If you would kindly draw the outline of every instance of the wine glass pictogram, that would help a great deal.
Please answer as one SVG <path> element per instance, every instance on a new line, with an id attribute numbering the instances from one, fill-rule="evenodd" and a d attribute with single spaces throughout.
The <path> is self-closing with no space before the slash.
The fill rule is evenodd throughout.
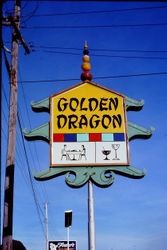
<path id="1" fill-rule="evenodd" d="M 111 152 L 111 150 L 105 149 L 103 148 L 102 152 L 106 157 L 105 156 L 104 160 L 109 160 L 108 156 Z"/>

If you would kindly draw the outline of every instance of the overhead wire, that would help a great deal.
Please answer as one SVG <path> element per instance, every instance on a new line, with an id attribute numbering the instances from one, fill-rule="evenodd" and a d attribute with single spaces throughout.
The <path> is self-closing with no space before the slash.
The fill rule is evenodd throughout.
<path id="1" fill-rule="evenodd" d="M 135 53 L 133 52 L 142 53 L 162 53 L 167 52 L 167 50 L 152 50 L 136 49 L 113 49 L 97 48 L 91 48 L 91 51 L 95 51 L 110 52 L 126 52 Z M 50 49 L 67 50 L 74 50 L 82 52 L 84 51 L 80 48 L 72 47 L 67 47 L 53 46 L 37 45 L 33 45 L 32 42 L 29 42 L 29 46 L 32 50 L 37 48 L 41 49 L 45 48 L 43 49 Z"/>
<path id="2" fill-rule="evenodd" d="M 102 53 L 104 54 L 91 53 L 92 56 L 97 57 L 115 58 L 132 59 L 140 59 L 159 60 L 167 60 L 167 57 L 163 56 L 138 56 L 136 53 L 167 53 L 167 50 L 138 50 L 132 49 L 134 50 L 118 49 L 95 49 L 91 48 L 91 51 L 107 52 L 107 54 Z M 58 54 L 63 54 L 61 55 L 67 54 L 76 56 L 80 56 L 81 54 L 82 53 L 73 52 L 72 50 L 81 52 L 81 49 L 77 48 L 60 47 L 52 46 L 42 46 L 32 45 L 31 43 L 30 47 L 33 53 L 34 52 L 38 52 Z M 128 52 L 135 53 L 135 54 L 136 55 L 131 55 L 127 56 L 125 53 Z M 115 53 L 115 52 L 119 53 L 120 54 L 115 55 L 116 54 L 109 54 L 111 53 Z M 121 56 L 120 53 L 123 53 Z M 68 51 L 69 49 L 70 51 L 70 52 Z"/>
<path id="3" fill-rule="evenodd" d="M 135 53 L 167 53 L 167 50 L 165 49 L 158 50 L 138 49 L 119 49 L 101 48 L 92 48 L 91 46 L 91 51 L 111 52 L 117 52 L 122 53 L 120 52 Z M 45 49 L 62 50 L 71 50 L 83 52 L 83 50 L 82 48 L 72 47 L 53 46 L 51 45 L 34 45 L 32 41 L 27 43 L 31 51 L 36 51 L 38 49 Z M 9 41 L 5 41 L 5 44 L 9 44 L 10 43 Z"/>
<path id="4" fill-rule="evenodd" d="M 34 184 L 31 172 L 29 158 L 27 150 L 25 145 L 25 141 L 23 135 L 23 131 L 21 114 L 19 111 L 17 114 L 18 126 L 20 133 L 21 140 L 23 148 L 25 162 L 26 162 L 27 169 L 29 182 L 31 189 L 35 206 L 37 213 L 41 226 L 43 233 L 45 234 L 44 226 L 43 223 L 45 216 L 41 205 L 39 204 L 43 204 L 44 201 L 41 202 L 39 198 L 40 197 L 41 197 L 39 190 L 37 188 Z M 32 153 L 30 149 L 30 154 Z M 37 195 L 37 190 L 38 190 L 38 194 Z"/>
<path id="5" fill-rule="evenodd" d="M 19 77 L 20 81 L 19 81 L 21 88 L 21 92 L 23 96 L 23 102 L 25 107 L 26 113 L 27 114 L 26 117 L 27 117 L 30 129 L 32 129 L 30 118 L 27 106 L 27 98 L 25 94 L 24 88 L 22 83 L 22 79 L 20 69 L 19 67 Z M 36 157 L 37 161 L 39 167 L 40 163 L 39 165 L 39 159 L 36 148 L 35 144 L 32 145 L 34 145 L 34 149 L 36 154 Z"/>
<path id="6" fill-rule="evenodd" d="M 36 192 L 33 184 L 31 173 L 29 160 L 26 149 L 24 140 L 23 135 L 21 132 L 21 136 L 23 144 L 23 148 L 25 156 L 26 162 L 27 164 L 29 177 L 30 181 L 33 194 L 34 201 L 37 209 L 37 212 L 41 226 L 42 229 L 45 236 L 45 231 L 41 217 L 42 214 L 43 218 L 45 218 L 44 212 L 43 212 L 42 208 L 41 208 L 37 198 Z M 20 131 L 22 131 L 22 127 L 21 122 L 19 115 L 16 117 L 18 118 L 18 122 Z"/>
<path id="7" fill-rule="evenodd" d="M 132 59 L 146 59 L 161 60 L 167 60 L 167 57 L 158 56 L 154 57 L 156 56 L 131 56 L 119 55 L 115 55 L 101 54 L 97 54 L 91 53 L 91 56 L 96 57 L 100 57 L 113 58 L 117 58 Z M 63 54 L 61 55 L 65 54 L 72 55 L 81 56 L 81 54 L 80 53 L 70 52 L 55 51 L 51 50 L 53 51 L 47 50 L 43 50 L 41 51 L 40 49 L 40 52 L 57 54 Z M 35 52 L 39 52 L 36 50 L 32 51 Z"/>
<path id="8" fill-rule="evenodd" d="M 160 9 L 164 10 L 163 9 L 167 8 L 167 5 L 161 5 L 163 6 L 158 6 L 142 7 L 129 8 L 121 9 L 104 10 L 83 11 L 75 12 L 66 12 L 62 13 L 58 12 L 54 13 L 46 13 L 33 15 L 33 17 L 42 17 L 57 16 L 70 15 L 74 15 L 91 14 L 102 14 L 118 12 L 134 11 L 145 10 Z"/>
<path id="9" fill-rule="evenodd" d="M 22 23 L 26 23 L 28 21 L 34 16 L 37 11 L 39 7 L 39 1 L 40 0 L 36 1 L 36 5 L 33 11 L 27 16 L 25 16 L 21 15 L 22 19 L 23 18 L 27 17 L 26 18 L 25 20 L 23 19 L 22 22 Z"/>
<path id="10" fill-rule="evenodd" d="M 19 73 L 20 85 L 18 86 L 21 86 L 21 90 L 23 97 L 23 103 L 24 103 L 27 116 L 30 128 L 31 130 L 31 123 L 28 110 L 27 108 L 26 99 L 27 99 L 25 93 L 24 89 L 21 78 L 22 80 L 20 69 L 19 67 Z M 39 164 L 40 166 L 38 154 L 37 153 L 36 144 L 33 143 L 34 147 L 35 157 L 36 155 L 36 160 L 34 160 L 34 159 L 31 148 L 30 147 L 28 143 L 28 146 L 32 160 L 33 160 L 33 165 L 35 166 L 35 164 L 34 163 L 37 162 L 39 167 Z M 42 197 L 45 197 L 45 201 L 48 200 L 48 197 L 45 186 L 41 184 L 42 189 L 39 190 L 41 191 L 40 193 L 38 189 L 38 198 L 39 200 L 39 194 L 40 196 L 42 201 Z M 20 122 L 19 123 L 20 126 L 18 127 L 21 127 L 21 123 L 23 123 L 23 119 L 21 115 L 21 110 L 19 107 L 19 116 L 18 118 Z M 21 137 L 23 142 L 24 143 L 25 143 L 23 137 L 23 130 L 20 130 Z M 32 177 L 29 173 L 30 178 L 31 176 L 31 181 L 32 181 Z M 41 197 L 41 192 L 43 192 L 43 194 Z M 31 182 L 31 186 L 33 183 L 33 182 Z M 41 206 L 40 209 L 42 212 Z M 34 186 L 34 190 L 35 192 L 35 188 Z M 24 147 L 25 144 L 23 144 Z M 37 198 L 36 198 L 35 200 L 37 200 Z M 26 149 L 25 146 L 24 148 Z M 29 165 L 28 168 L 29 170 Z M 37 187 L 36 188 L 37 190 Z M 37 194 L 36 196 L 37 197 Z M 43 215 L 44 217 L 44 214 Z"/>
<path id="11" fill-rule="evenodd" d="M 23 166 L 26 169 L 28 176 L 30 187 L 33 182 L 33 185 L 34 185 L 33 181 L 32 183 L 31 183 L 29 174 L 27 170 L 28 168 L 27 163 L 27 161 L 25 159 L 25 154 L 20 154 L 24 157 L 23 160 L 25 161 L 22 161 L 22 172 L 26 172 L 24 171 L 23 170 Z M 20 137 L 19 136 L 18 132 L 17 135 L 18 133 L 17 140 L 18 138 L 17 142 L 17 146 L 19 144 L 21 149 L 20 153 L 21 151 L 22 153 L 23 143 L 22 137 L 23 131 L 22 129 L 21 131 L 19 126 L 18 130 L 19 128 Z M 35 189 L 38 194 L 38 195 L 36 193 L 37 198 L 38 197 L 39 203 L 43 203 L 43 198 L 42 200 L 41 191 L 40 193 L 37 185 L 35 188 L 34 186 L 34 191 Z M 33 156 L 32 151 L 29 145 L 28 143 L 28 145 L 29 153 L 31 157 L 33 165 L 34 167 L 35 165 L 35 158 Z M 23 123 L 23 119 L 21 114 L 21 110 L 19 107 L 17 117 L 18 115 L 21 123 L 22 125 Z M 27 148 L 26 147 L 27 156 L 28 154 Z M 24 166 L 23 162 L 25 162 L 25 166 Z M 31 178 L 32 180 L 32 175 Z M 19 141 L 21 140 L 21 142 Z M 25 167 L 26 165 L 27 167 Z M 17 150 L 17 147 L 16 148 Z M 30 160 L 30 157 L 29 158 Z M 28 186 L 29 188 L 29 185 Z M 20 138 L 21 137 L 21 139 Z"/>
<path id="12" fill-rule="evenodd" d="M 167 75 L 167 72 L 152 72 L 148 73 L 140 73 L 123 75 L 119 75 L 103 76 L 99 76 L 93 78 L 95 79 L 115 79 L 124 78 L 139 77 L 154 76 Z M 63 79 L 46 79 L 30 80 L 22 80 L 22 83 L 52 83 L 58 82 L 73 81 L 77 81 L 80 79 L 78 78 L 65 78 Z"/>
<path id="13" fill-rule="evenodd" d="M 124 28 L 129 27 L 133 28 L 135 27 L 139 27 L 162 26 L 166 26 L 167 24 L 167 22 L 164 22 L 160 23 L 149 23 L 131 24 L 115 24 L 107 25 L 109 24 L 103 25 L 56 25 L 58 26 L 50 25 L 45 25 L 38 26 L 40 25 L 34 26 L 36 25 L 28 26 L 21 26 L 22 29 L 67 29 L 83 29 L 100 28 Z"/>
<path id="14" fill-rule="evenodd" d="M 27 105 L 27 98 L 25 93 L 24 88 L 22 81 L 21 72 L 19 67 L 19 72 L 20 84 L 22 92 L 23 97 L 23 101 L 25 108 L 29 124 L 30 128 L 31 130 L 32 128 L 31 123 L 28 110 Z M 40 164 L 39 157 L 37 151 L 36 143 L 35 142 L 33 143 L 35 156 L 36 157 L 36 161 L 33 160 L 33 162 L 37 162 L 38 168 L 39 170 L 40 168 Z M 45 200 L 48 200 L 48 197 L 47 192 L 45 187 L 46 186 L 41 184 L 43 191 L 43 192 L 45 195 Z M 32 157 L 32 152 L 30 146 L 29 149 Z M 20 113 L 21 115 L 21 112 Z M 35 167 L 35 164 L 34 165 Z"/>

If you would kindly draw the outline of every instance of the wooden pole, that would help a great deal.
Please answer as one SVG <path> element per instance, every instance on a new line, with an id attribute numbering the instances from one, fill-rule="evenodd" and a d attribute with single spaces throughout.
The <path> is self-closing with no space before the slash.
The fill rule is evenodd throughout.
<path id="1" fill-rule="evenodd" d="M 17 86 L 18 56 L 18 52 L 19 46 L 16 31 L 13 26 L 12 37 L 12 42 L 11 59 L 10 82 L 10 105 L 9 114 L 8 137 L 8 142 L 7 155 L 6 166 L 5 183 L 4 206 L 4 210 L 3 233 L 3 237 L 2 241 L 3 245 L 3 250 L 13 250 L 13 246 L 12 242 L 13 238 L 13 202 L 14 184 L 14 180 L 15 158 L 15 153 L 16 135 L 16 131 L 17 109 Z M 13 19 L 19 31 L 20 21 L 20 0 L 15 0 L 14 14 Z"/>
<path id="2" fill-rule="evenodd" d="M 94 250 L 96 249 L 95 236 L 95 227 L 94 210 L 94 206 L 93 189 L 93 184 L 91 180 L 89 180 L 88 183 L 88 250 Z"/>

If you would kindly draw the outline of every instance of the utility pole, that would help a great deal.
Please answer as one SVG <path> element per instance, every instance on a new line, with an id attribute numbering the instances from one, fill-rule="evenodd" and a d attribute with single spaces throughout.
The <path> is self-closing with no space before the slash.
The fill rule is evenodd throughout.
<path id="1" fill-rule="evenodd" d="M 45 206 L 45 222 L 46 234 L 45 239 L 46 237 L 46 250 L 48 250 L 48 205 L 46 201 Z"/>
<path id="2" fill-rule="evenodd" d="M 15 153 L 16 135 L 16 131 L 17 109 L 17 81 L 18 59 L 18 51 L 19 47 L 16 30 L 13 26 L 12 36 L 12 40 L 11 59 L 10 82 L 10 105 L 9 114 L 8 137 L 8 144 L 7 153 L 6 168 L 5 183 L 4 206 L 4 210 L 3 233 L 3 237 L 2 242 L 3 246 L 3 250 L 13 250 L 13 204 L 14 184 L 14 180 L 15 158 Z M 15 0 L 14 14 L 13 19 L 19 31 L 20 21 L 20 0 Z"/>
<path id="3" fill-rule="evenodd" d="M 3 236 L 2 240 L 3 250 L 13 250 L 13 207 L 14 185 L 15 158 L 16 132 L 17 110 L 17 101 L 18 79 L 18 60 L 19 42 L 22 44 L 27 54 L 31 53 L 30 52 L 28 47 L 25 43 L 21 35 L 20 30 L 20 18 L 21 4 L 21 0 L 15 0 L 14 7 L 14 13 L 12 17 L 2 18 L 2 25 L 12 26 L 12 43 L 11 54 L 10 79 L 10 104 L 9 113 L 8 136 L 7 154 L 6 165 L 5 182 L 4 205 L 3 230 Z"/>

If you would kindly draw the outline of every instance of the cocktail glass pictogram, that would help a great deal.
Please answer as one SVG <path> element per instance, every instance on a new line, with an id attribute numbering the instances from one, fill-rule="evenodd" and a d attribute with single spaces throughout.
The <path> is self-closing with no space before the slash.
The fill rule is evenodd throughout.
<path id="1" fill-rule="evenodd" d="M 115 155 L 113 159 L 111 160 L 120 160 L 118 157 L 117 152 L 120 146 L 120 144 L 112 144 L 112 148 L 114 149 L 115 153 Z"/>

